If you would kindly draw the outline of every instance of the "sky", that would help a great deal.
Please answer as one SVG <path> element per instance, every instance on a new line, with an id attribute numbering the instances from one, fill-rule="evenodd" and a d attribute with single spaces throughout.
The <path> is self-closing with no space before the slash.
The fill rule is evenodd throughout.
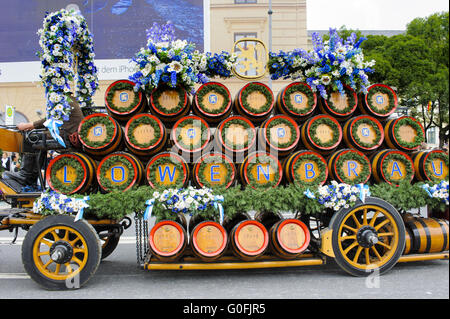
<path id="1" fill-rule="evenodd" d="M 434 13 L 449 10 L 449 5 L 448 0 L 307 0 L 307 30 L 327 30 L 330 28 L 339 28 L 344 25 L 347 29 L 370 30 L 405 30 L 407 23 L 418 17 L 426 17 Z"/>

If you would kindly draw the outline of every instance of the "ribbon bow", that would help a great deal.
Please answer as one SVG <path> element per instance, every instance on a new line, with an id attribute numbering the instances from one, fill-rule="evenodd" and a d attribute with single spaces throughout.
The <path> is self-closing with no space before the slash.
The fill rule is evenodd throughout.
<path id="1" fill-rule="evenodd" d="M 433 197 L 432 193 L 430 191 L 430 186 L 427 184 L 423 184 L 422 187 L 428 194 L 430 197 Z"/>
<path id="2" fill-rule="evenodd" d="M 84 208 L 89 207 L 88 203 L 87 205 L 87 201 L 91 198 L 88 196 L 86 196 L 82 199 L 78 199 L 78 201 L 81 201 L 81 207 L 77 214 L 75 218 L 75 221 L 77 221 L 83 218 L 84 210 Z"/>
<path id="3" fill-rule="evenodd" d="M 355 186 L 359 189 L 360 195 L 360 199 L 364 204 L 366 196 L 370 196 L 369 186 L 361 183 L 362 184 L 358 184 Z"/>
<path id="4" fill-rule="evenodd" d="M 308 189 L 304 192 L 304 196 L 305 194 L 308 198 L 312 199 L 315 199 L 316 198 L 313 192 L 312 192 Z"/>
<path id="5" fill-rule="evenodd" d="M 59 131 L 59 127 L 62 126 L 63 122 L 58 120 L 50 119 L 49 119 L 45 121 L 43 125 L 48 129 L 52 137 L 61 145 L 65 148 L 66 148 L 64 141 L 60 135 Z"/>
<path id="6" fill-rule="evenodd" d="M 148 199 L 145 204 L 147 205 L 147 207 L 145 211 L 143 219 L 147 221 L 150 217 L 152 213 L 153 208 L 155 201 L 155 199 Z"/>
<path id="7" fill-rule="evenodd" d="M 221 225 L 223 222 L 224 216 L 224 212 L 222 204 L 219 202 L 224 202 L 224 197 L 221 195 L 218 195 L 214 196 L 214 208 L 219 210 L 219 220 Z"/>

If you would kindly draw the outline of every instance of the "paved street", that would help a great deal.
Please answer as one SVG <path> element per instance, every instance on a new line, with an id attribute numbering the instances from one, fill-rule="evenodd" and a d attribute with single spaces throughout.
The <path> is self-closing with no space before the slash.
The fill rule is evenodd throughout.
<path id="1" fill-rule="evenodd" d="M 117 249 L 101 263 L 98 270 L 88 283 L 79 290 L 57 292 L 43 290 L 28 277 L 22 265 L 21 256 L 21 241 L 25 232 L 19 232 L 19 238 L 16 244 L 10 245 L 12 235 L 7 231 L 0 232 L 0 299 L 18 298 L 35 299 L 56 299 L 60 298 L 91 299 L 217 299 L 278 299 L 282 300 L 301 299 L 449 299 L 449 261 L 432 261 L 397 264 L 390 272 L 381 277 L 368 281 L 364 278 L 358 278 L 348 275 L 336 265 L 334 261 L 329 259 L 327 265 L 277 269 L 221 270 L 207 271 L 144 271 L 137 267 L 133 224 L 124 234 Z"/>

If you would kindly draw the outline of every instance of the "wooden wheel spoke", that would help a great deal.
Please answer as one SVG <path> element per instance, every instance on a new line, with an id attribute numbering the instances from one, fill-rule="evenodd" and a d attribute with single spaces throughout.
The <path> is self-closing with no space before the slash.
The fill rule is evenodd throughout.
<path id="1" fill-rule="evenodd" d="M 363 225 L 368 225 L 367 216 L 368 209 L 366 207 L 363 211 Z"/>
<path id="2" fill-rule="evenodd" d="M 356 229 L 345 224 L 344 223 L 343 227 L 351 231 L 356 234 L 357 233 L 357 229 Z"/>
<path id="3" fill-rule="evenodd" d="M 377 232 L 380 228 L 389 223 L 389 220 L 387 219 L 383 221 L 382 222 L 375 226 L 374 227 Z"/>
<path id="4" fill-rule="evenodd" d="M 53 261 L 52 259 L 49 259 L 43 266 L 44 269 L 47 269 L 50 265 L 51 263 L 52 265 Z"/>
<path id="5" fill-rule="evenodd" d="M 382 258 L 378 251 L 377 250 L 373 245 L 371 248 L 371 249 L 376 256 L 379 260 L 382 260 Z"/>
<path id="6" fill-rule="evenodd" d="M 353 262 L 357 263 L 357 261 L 363 248 L 362 246 L 358 246 L 358 248 L 353 259 Z"/>
<path id="7" fill-rule="evenodd" d="M 57 231 L 53 231 L 50 233 L 53 237 L 55 242 L 61 239 L 61 237 L 59 237 L 59 235 L 55 232 Z"/>
<path id="8" fill-rule="evenodd" d="M 357 241 L 354 241 L 353 243 L 344 250 L 344 254 L 347 255 L 350 250 L 354 248 L 354 247 L 358 245 Z"/>
<path id="9" fill-rule="evenodd" d="M 365 253 L 366 265 L 369 265 L 370 263 L 369 248 L 365 248 L 364 251 Z"/>
<path id="10" fill-rule="evenodd" d="M 50 247 L 53 245 L 53 242 L 50 241 L 46 239 L 42 238 L 39 243 L 42 244 L 44 244 Z"/>
<path id="11" fill-rule="evenodd" d="M 392 232 L 386 232 L 384 233 L 378 233 L 378 237 L 382 237 L 393 236 L 396 234 Z"/>
<path id="12" fill-rule="evenodd" d="M 361 224 L 358 220 L 354 212 L 352 215 L 351 214 L 353 220 L 354 220 L 357 227 L 357 228 L 361 228 L 362 225 Z"/>
<path id="13" fill-rule="evenodd" d="M 375 244 L 380 245 L 384 247 L 389 250 L 393 249 L 392 248 L 390 245 L 386 244 L 381 241 L 379 241 Z"/>
<path id="14" fill-rule="evenodd" d="M 61 267 L 61 264 L 58 264 L 57 262 L 55 270 L 55 274 L 58 275 L 60 271 Z"/>
<path id="15" fill-rule="evenodd" d="M 356 240 L 356 235 L 352 235 L 350 236 L 342 236 L 340 239 L 341 243 L 342 242 L 346 240 L 351 239 Z"/>

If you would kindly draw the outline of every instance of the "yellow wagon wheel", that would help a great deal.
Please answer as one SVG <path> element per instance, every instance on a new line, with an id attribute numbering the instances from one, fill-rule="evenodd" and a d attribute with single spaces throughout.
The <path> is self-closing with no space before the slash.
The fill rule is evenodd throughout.
<path id="1" fill-rule="evenodd" d="M 57 290 L 79 288 L 89 280 L 97 269 L 101 259 L 101 244 L 97 234 L 93 227 L 83 219 L 76 222 L 72 216 L 63 215 L 47 216 L 37 223 L 29 230 L 24 239 L 22 247 L 22 261 L 25 269 L 32 279 L 40 285 L 49 290 Z"/>
<path id="2" fill-rule="evenodd" d="M 360 202 L 351 208 L 342 210 L 335 214 L 329 224 L 333 230 L 332 237 L 332 245 L 336 261 L 340 267 L 349 273 L 355 276 L 367 276 L 376 271 L 378 271 L 380 275 L 390 270 L 396 263 L 402 254 L 405 244 L 405 227 L 401 217 L 395 208 L 388 203 L 377 198 L 367 198 L 364 203 Z"/>

